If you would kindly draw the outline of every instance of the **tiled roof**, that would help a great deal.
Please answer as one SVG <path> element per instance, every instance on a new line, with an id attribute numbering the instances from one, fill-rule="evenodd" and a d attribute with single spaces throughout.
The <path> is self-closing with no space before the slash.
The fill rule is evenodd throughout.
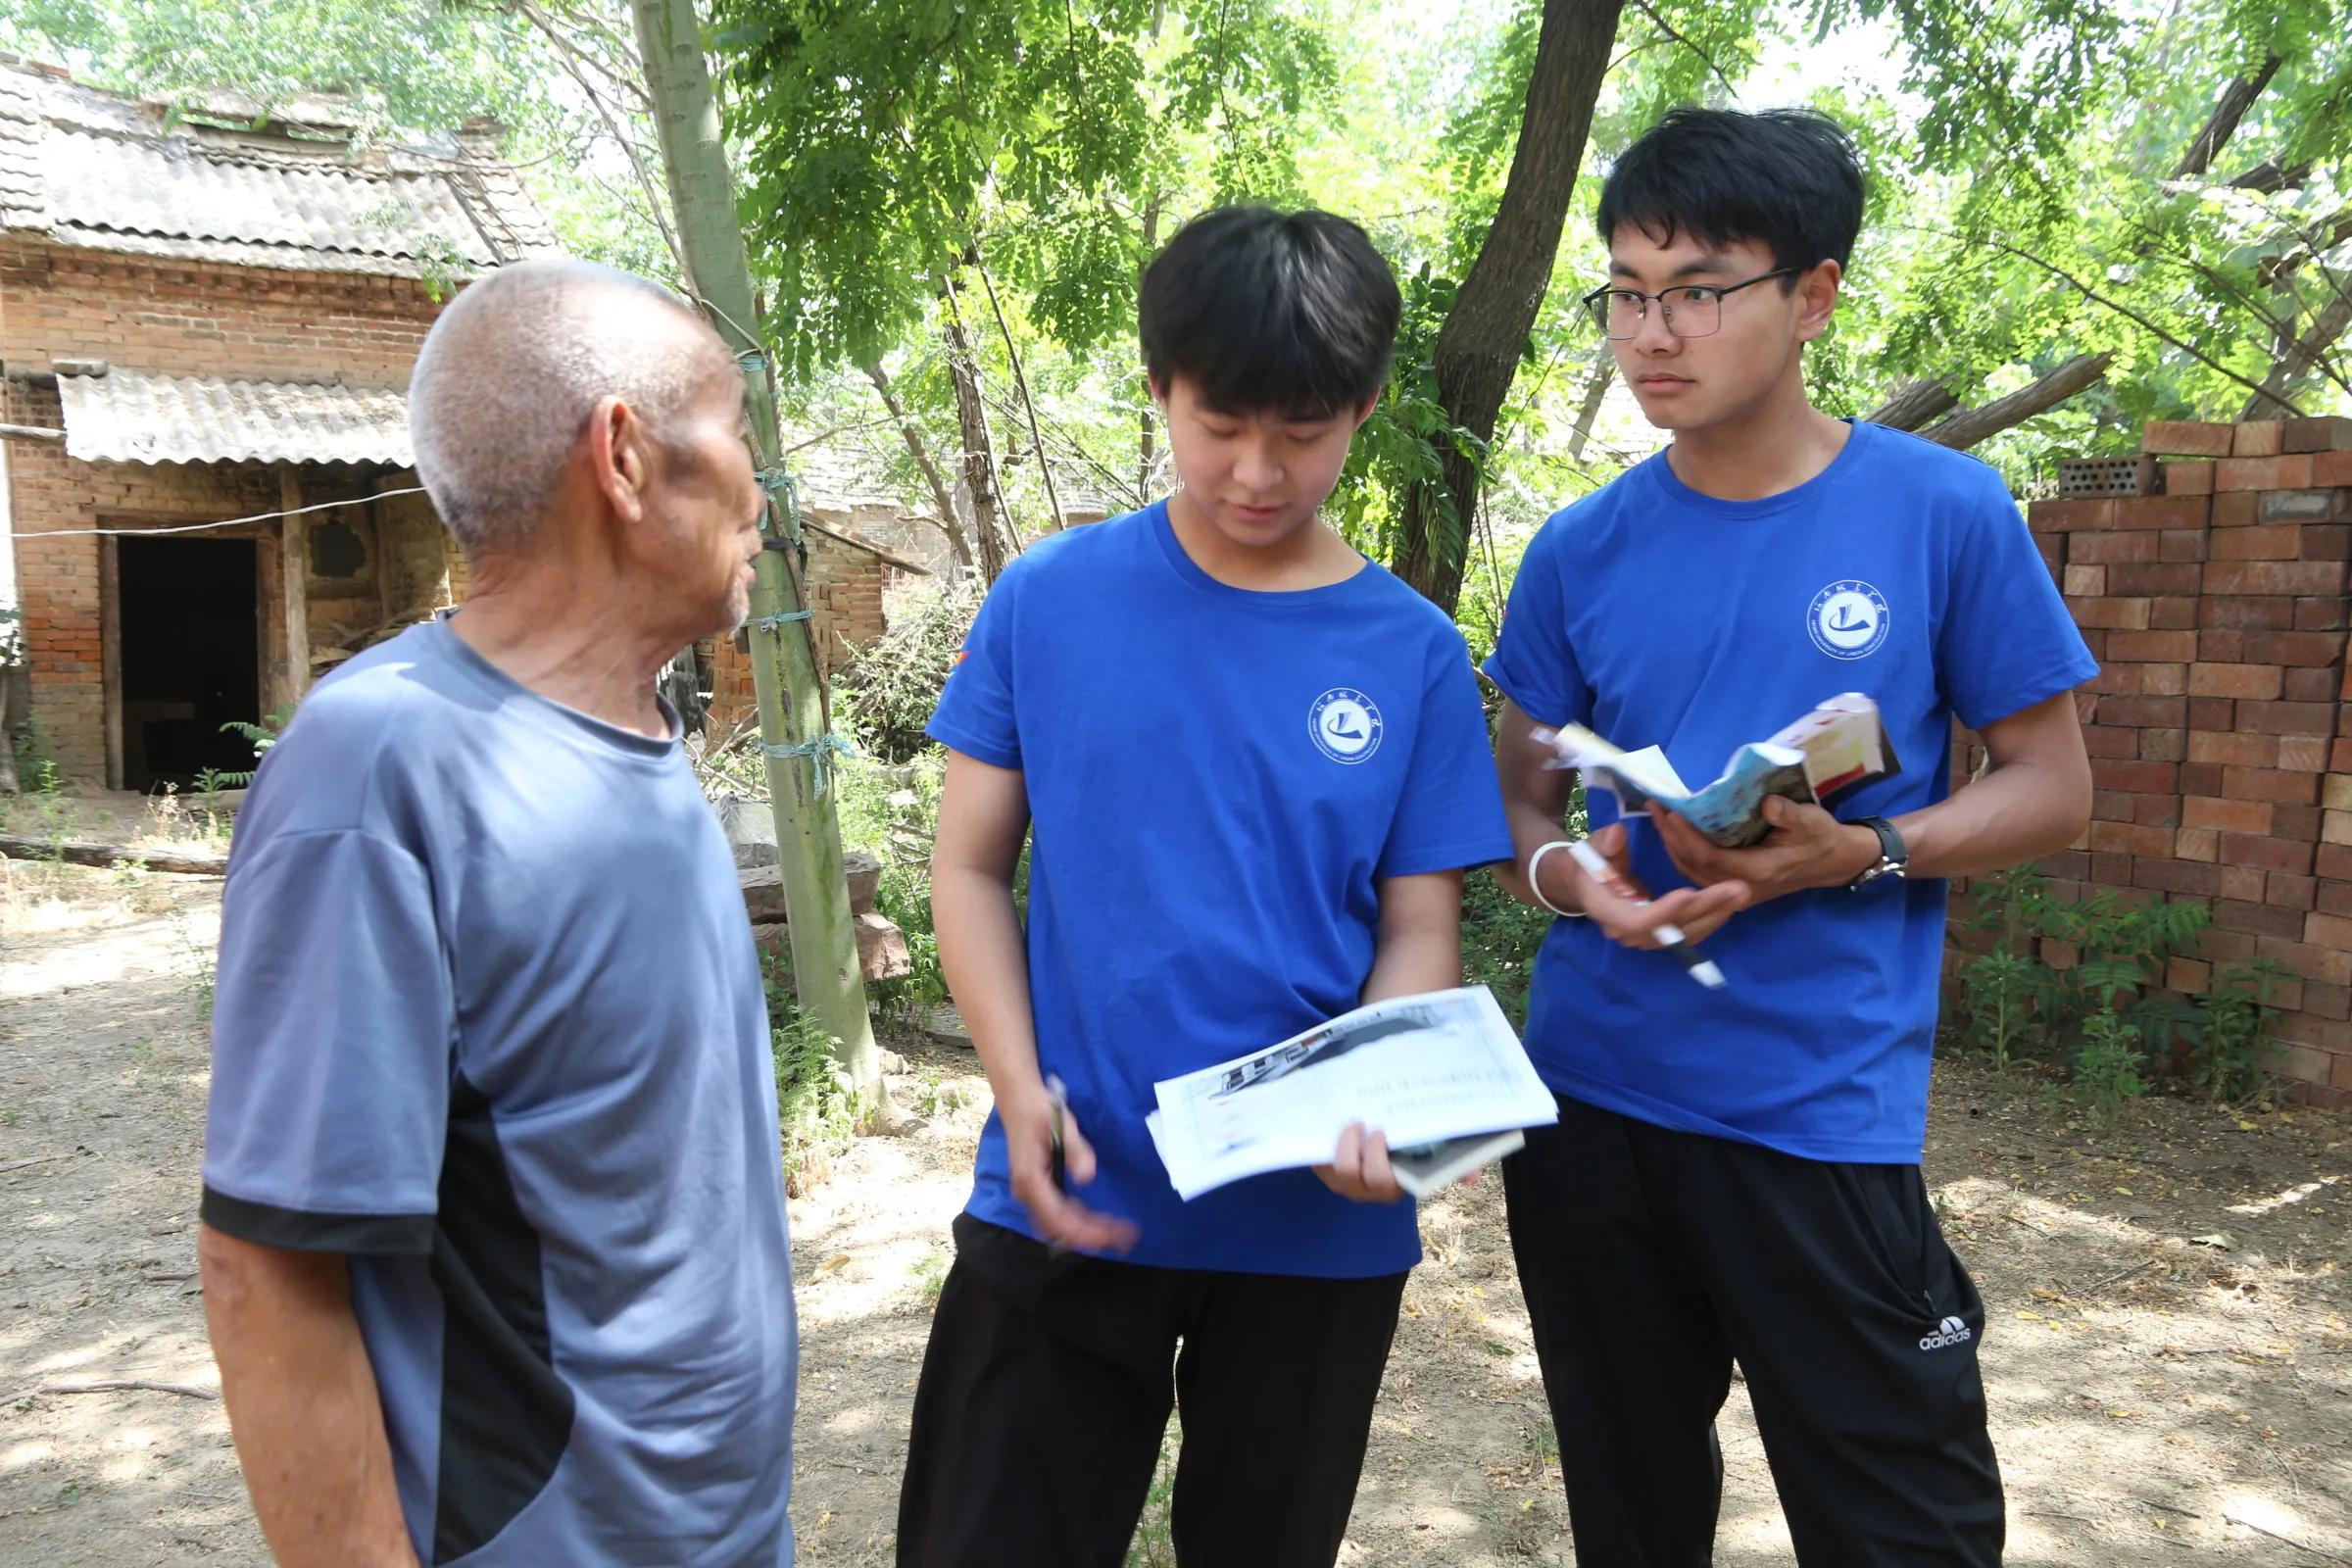
<path id="1" fill-rule="evenodd" d="M 405 395 L 395 390 L 355 389 L 341 386 L 157 375 L 113 368 L 103 375 L 60 375 L 67 456 L 88 462 L 185 463 L 232 461 L 349 463 L 407 466 L 413 464 Z"/>
<path id="2" fill-rule="evenodd" d="M 511 169 L 498 160 L 493 135 L 474 127 L 437 148 L 381 145 L 356 151 L 345 136 L 293 135 L 274 123 L 260 130 L 229 129 L 170 119 L 165 105 L 87 88 L 49 69 L 0 61 L 0 229 L 32 230 L 79 247 L 299 270 L 464 276 L 554 246 L 551 235 Z"/>

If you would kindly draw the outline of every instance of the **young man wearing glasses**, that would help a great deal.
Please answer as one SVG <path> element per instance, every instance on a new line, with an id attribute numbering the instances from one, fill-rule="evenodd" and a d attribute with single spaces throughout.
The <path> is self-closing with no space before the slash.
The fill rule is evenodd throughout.
<path id="1" fill-rule="evenodd" d="M 2000 479 L 1987 466 L 1912 436 L 1823 415 L 1805 395 L 1802 347 L 1828 329 L 1863 212 L 1864 182 L 1848 138 L 1814 115 L 1677 110 L 1626 151 L 1608 177 L 1598 211 L 1612 275 L 1588 301 L 1644 413 L 1674 444 L 1549 521 L 1528 549 L 1489 672 L 1506 695 L 1497 751 L 1518 858 L 1513 891 L 1560 912 L 1538 960 L 1526 1040 L 1563 1113 L 1504 1165 L 1510 1229 L 1559 1440 L 1579 1560 L 1655 1568 L 1709 1562 L 1722 1476 L 1713 1424 L 1736 1359 L 1743 1371 L 1799 1560 L 1807 1564 L 1997 1563 L 2004 1537 L 2002 1495 L 1977 1362 L 1984 1309 L 1940 1234 L 1920 1170 L 1948 878 L 2004 867 L 2067 846 L 2086 825 L 2092 784 L 2070 689 L 2096 671 Z M 1876 700 L 1903 770 L 1822 808 L 1774 800 L 1763 844 L 1725 852 L 1675 817 L 1619 823 L 1605 795 L 1591 801 L 1594 843 L 1648 903 L 1554 855 L 1571 776 L 1547 769 L 1534 728 L 1579 721 L 1628 749 L 1658 744 L 1686 779 L 1711 779 L 1735 750 L 1848 690 Z M 1706 946 L 1729 985 L 1709 991 L 1655 948 L 1667 922 Z M 1946 760 L 1954 716 L 1984 734 L 1990 771 L 1951 793 Z"/>

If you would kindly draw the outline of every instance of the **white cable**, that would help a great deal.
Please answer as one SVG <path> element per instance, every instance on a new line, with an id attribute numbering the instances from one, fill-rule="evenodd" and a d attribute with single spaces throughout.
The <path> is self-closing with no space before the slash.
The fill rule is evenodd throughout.
<path id="1" fill-rule="evenodd" d="M 371 496 L 322 503 L 285 511 L 272 512 L 218 521 L 158 527 L 36 530 L 20 528 L 19 539 L 34 540 L 46 538 L 91 536 L 146 537 L 187 533 L 231 527 L 346 507 L 365 506 L 378 500 L 425 493 L 424 487 L 418 486 L 380 492 Z"/>

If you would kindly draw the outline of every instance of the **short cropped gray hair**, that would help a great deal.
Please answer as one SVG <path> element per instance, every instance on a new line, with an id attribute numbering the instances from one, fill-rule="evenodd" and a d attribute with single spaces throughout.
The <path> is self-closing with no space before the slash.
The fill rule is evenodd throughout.
<path id="1" fill-rule="evenodd" d="M 503 267 L 466 287 L 438 318 L 419 351 L 409 390 L 409 419 L 417 471 L 440 516 L 467 555 L 519 550 L 555 496 L 573 448 L 600 399 L 618 396 L 657 428 L 683 409 L 725 364 L 724 348 L 706 324 L 669 291 L 633 274 L 574 259 L 536 259 Z"/>

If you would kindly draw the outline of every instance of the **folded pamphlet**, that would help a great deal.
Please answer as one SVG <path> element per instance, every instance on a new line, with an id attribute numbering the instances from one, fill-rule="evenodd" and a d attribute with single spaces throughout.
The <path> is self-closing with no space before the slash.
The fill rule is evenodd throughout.
<path id="1" fill-rule="evenodd" d="M 1763 813 L 1763 801 L 1776 795 L 1806 805 L 1824 804 L 1836 794 L 1899 773 L 1900 767 L 1876 704 L 1865 695 L 1850 693 L 1830 700 L 1765 741 L 1744 745 L 1736 752 L 1721 778 L 1694 792 L 1685 784 L 1657 746 L 1627 752 L 1579 724 L 1533 732 L 1557 755 L 1546 766 L 1581 769 L 1589 785 L 1598 785 L 1615 796 L 1622 815 L 1633 815 L 1653 806 L 1675 811 L 1722 848 L 1745 848 L 1762 841 L 1770 830 Z"/>
<path id="2" fill-rule="evenodd" d="M 1359 1008 L 1257 1053 L 1160 1082 L 1147 1124 L 1175 1189 L 1185 1200 L 1259 1173 L 1330 1163 L 1345 1129 L 1353 1122 L 1386 1133 L 1399 1184 L 1416 1197 L 1427 1196 L 1519 1145 L 1519 1129 L 1557 1121 L 1556 1105 L 1489 990 L 1482 986 L 1396 998 Z"/>
<path id="3" fill-rule="evenodd" d="M 1417 1200 L 1425 1200 L 1464 1177 L 1524 1147 L 1524 1133 L 1515 1129 L 1492 1134 L 1471 1136 L 1390 1152 L 1391 1169 L 1399 1187 Z"/>

